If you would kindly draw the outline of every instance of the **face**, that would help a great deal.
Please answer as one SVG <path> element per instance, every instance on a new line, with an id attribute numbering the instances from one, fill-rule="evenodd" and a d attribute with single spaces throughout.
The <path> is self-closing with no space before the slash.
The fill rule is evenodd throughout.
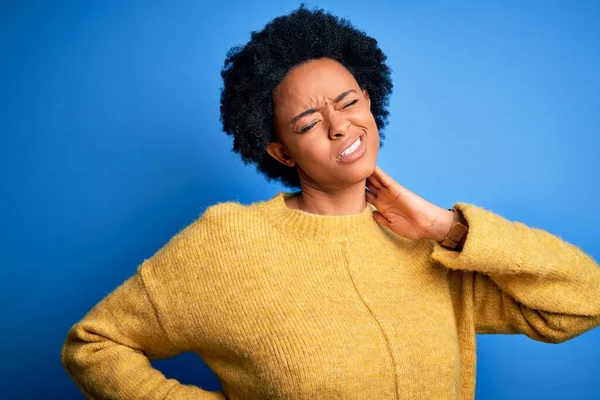
<path id="1" fill-rule="evenodd" d="M 343 65 L 332 59 L 316 59 L 300 65 L 291 70 L 273 92 L 274 110 L 274 123 L 279 142 L 269 143 L 267 149 L 270 155 L 287 166 L 296 166 L 303 188 L 307 185 L 325 191 L 337 190 L 361 183 L 374 172 L 379 148 L 379 135 L 375 120 L 370 110 L 370 101 L 367 91 L 361 89 L 353 76 Z M 344 158 L 339 158 L 340 153 L 354 143 L 359 137 L 362 142 L 356 153 Z"/>

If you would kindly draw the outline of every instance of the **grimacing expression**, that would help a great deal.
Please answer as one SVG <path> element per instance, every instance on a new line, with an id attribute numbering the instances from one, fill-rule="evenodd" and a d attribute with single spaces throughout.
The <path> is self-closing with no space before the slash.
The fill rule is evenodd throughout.
<path id="1" fill-rule="evenodd" d="M 288 73 L 276 88 L 273 94 L 274 110 L 274 124 L 279 142 L 268 143 L 267 150 L 271 156 L 288 166 L 297 166 L 300 180 L 304 184 L 322 189 L 336 190 L 358 183 L 370 176 L 375 168 L 380 143 L 378 129 L 370 108 L 370 100 L 367 91 L 360 88 L 353 75 L 339 62 L 326 58 L 312 60 L 295 67 Z M 359 159 L 351 163 L 342 162 L 336 158 L 349 138 L 353 140 L 364 134 L 363 139 L 366 145 L 366 153 Z"/>

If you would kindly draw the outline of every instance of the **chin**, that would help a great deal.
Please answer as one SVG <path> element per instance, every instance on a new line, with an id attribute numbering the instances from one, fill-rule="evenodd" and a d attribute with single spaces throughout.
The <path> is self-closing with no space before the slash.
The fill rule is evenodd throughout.
<path id="1" fill-rule="evenodd" d="M 359 183 L 365 180 L 372 175 L 375 171 L 376 164 L 376 160 L 370 161 L 364 160 L 365 162 L 360 165 L 357 165 L 352 174 L 348 174 L 346 178 L 347 181 L 353 183 Z"/>

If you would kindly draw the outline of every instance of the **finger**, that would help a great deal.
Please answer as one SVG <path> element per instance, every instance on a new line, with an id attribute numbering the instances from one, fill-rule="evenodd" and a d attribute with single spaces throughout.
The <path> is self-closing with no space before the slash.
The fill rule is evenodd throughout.
<path id="1" fill-rule="evenodd" d="M 403 195 L 409 195 L 413 192 L 411 192 L 403 186 L 397 182 L 383 171 L 380 167 L 376 166 L 376 170 L 372 176 L 375 176 L 382 184 L 382 188 L 396 191 L 397 190 L 399 194 Z"/>
<path id="2" fill-rule="evenodd" d="M 370 176 L 368 177 L 366 181 L 374 186 L 379 189 L 383 187 L 383 185 L 380 181 L 375 172 Z"/>
<path id="3" fill-rule="evenodd" d="M 374 204 L 377 198 L 377 196 L 371 192 L 367 190 L 365 191 L 366 201 L 373 204 Z"/>
<path id="4" fill-rule="evenodd" d="M 389 227 L 389 221 L 379 212 L 380 211 L 374 210 L 372 214 L 376 222 L 387 227 Z"/>
<path id="5" fill-rule="evenodd" d="M 377 194 L 377 193 L 380 188 L 376 187 L 372 182 L 367 181 L 366 183 L 366 187 L 370 190 L 375 194 Z"/>
<path id="6" fill-rule="evenodd" d="M 378 182 L 379 182 L 380 186 L 386 188 L 393 186 L 393 185 L 395 181 L 388 175 L 382 170 L 382 168 L 377 165 L 376 164 L 375 170 L 371 176 L 372 178 Z"/>
<path id="7" fill-rule="evenodd" d="M 373 175 L 380 183 L 383 187 L 388 187 L 392 185 L 393 184 L 393 180 L 378 166 L 376 166 L 375 171 Z"/>

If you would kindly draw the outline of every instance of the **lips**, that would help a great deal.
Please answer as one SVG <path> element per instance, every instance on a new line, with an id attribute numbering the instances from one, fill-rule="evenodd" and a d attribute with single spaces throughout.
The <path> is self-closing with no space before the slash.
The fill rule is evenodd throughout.
<path id="1" fill-rule="evenodd" d="M 360 137 L 361 141 L 364 140 L 363 135 L 359 135 L 359 136 L 352 138 L 349 139 L 344 142 L 342 149 L 337 155 L 337 158 L 340 158 L 341 154 L 354 144 Z"/>

